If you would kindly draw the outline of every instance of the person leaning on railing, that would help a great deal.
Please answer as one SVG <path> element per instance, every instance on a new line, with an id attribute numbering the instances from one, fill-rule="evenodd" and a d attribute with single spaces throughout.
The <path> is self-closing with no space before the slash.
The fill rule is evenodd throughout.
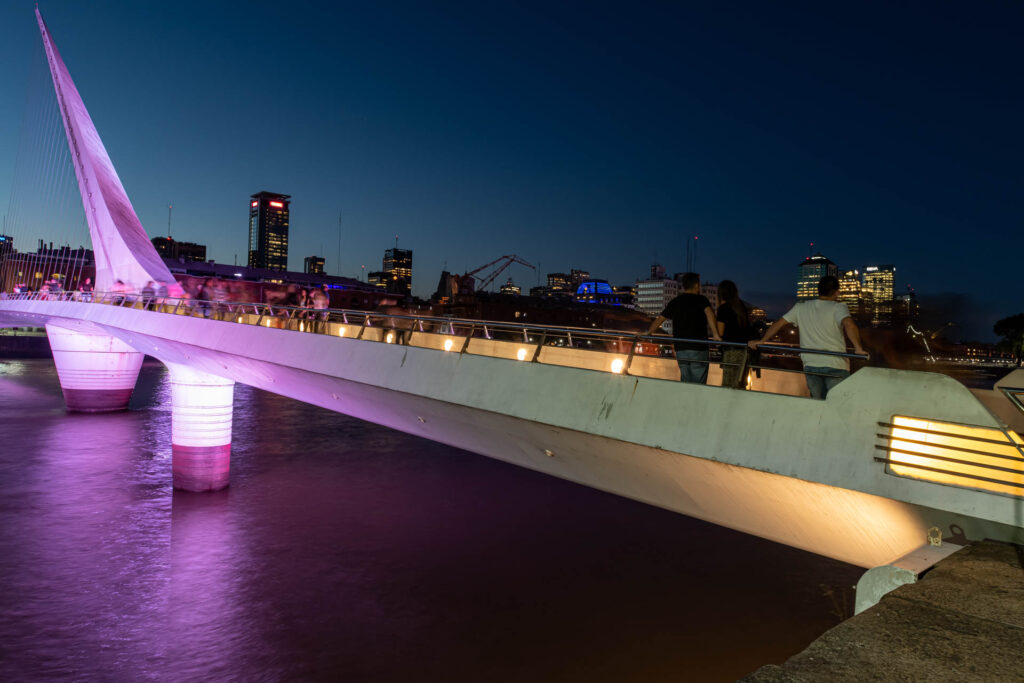
<path id="1" fill-rule="evenodd" d="M 704 340 L 708 339 L 708 329 L 714 341 L 721 341 L 717 321 L 709 300 L 700 293 L 700 281 L 698 273 L 686 272 L 681 279 L 684 292 L 671 300 L 662 312 L 652 323 L 647 332 L 648 336 L 653 335 L 667 319 L 673 322 L 673 337 L 677 339 Z M 705 384 L 707 379 L 709 356 L 708 344 L 703 342 L 676 341 L 674 345 L 682 382 Z"/>
<path id="2" fill-rule="evenodd" d="M 867 355 L 861 344 L 859 331 L 852 319 L 846 304 L 838 301 L 839 283 L 835 276 L 825 276 L 820 279 L 818 286 L 819 297 L 814 300 L 797 303 L 793 308 L 769 327 L 760 340 L 749 341 L 749 346 L 753 349 L 770 340 L 789 323 L 799 329 L 801 347 L 841 353 L 847 351 L 843 333 L 849 338 L 857 354 Z M 811 398 L 824 399 L 829 391 L 850 374 L 848 360 L 840 356 L 800 353 Z"/>

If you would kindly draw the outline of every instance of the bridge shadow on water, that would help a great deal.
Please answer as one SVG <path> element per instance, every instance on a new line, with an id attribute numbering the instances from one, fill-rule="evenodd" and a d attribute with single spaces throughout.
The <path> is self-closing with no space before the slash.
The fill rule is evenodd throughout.
<path id="1" fill-rule="evenodd" d="M 49 361 L 25 361 L 16 368 L 0 362 L 0 414 L 5 442 L 0 459 L 0 601 L 0 676 L 9 681 L 41 677 L 267 680 L 291 679 L 525 681 L 728 680 L 795 653 L 836 622 L 844 597 L 861 572 L 856 568 L 242 386 L 236 387 L 232 486 L 219 494 L 186 494 L 170 489 L 170 425 L 165 374 L 161 366 L 146 363 L 129 413 L 91 416 L 65 414 Z"/>

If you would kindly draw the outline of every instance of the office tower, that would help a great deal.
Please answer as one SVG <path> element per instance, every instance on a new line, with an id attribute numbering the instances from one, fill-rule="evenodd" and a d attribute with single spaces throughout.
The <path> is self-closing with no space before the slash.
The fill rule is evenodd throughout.
<path id="1" fill-rule="evenodd" d="M 880 265 L 878 266 L 865 266 L 862 272 L 862 290 L 871 293 L 874 303 L 874 309 L 872 320 L 872 326 L 886 326 L 892 321 L 894 298 L 894 285 L 895 265 Z"/>
<path id="2" fill-rule="evenodd" d="M 797 285 L 797 301 L 811 300 L 818 297 L 818 283 L 821 278 L 828 275 L 838 276 L 837 265 L 821 254 L 817 253 L 801 262 L 798 267 L 799 271 Z"/>
<path id="3" fill-rule="evenodd" d="M 400 249 L 396 247 L 385 250 L 382 271 L 389 274 L 390 278 L 386 287 L 387 291 L 405 296 L 411 295 L 412 265 L 413 250 Z"/>
<path id="4" fill-rule="evenodd" d="M 865 292 L 862 285 L 860 271 L 855 270 L 845 270 L 839 277 L 839 301 L 846 304 L 854 320 L 861 325 L 870 324 L 873 311 L 873 296 L 871 292 Z"/>
<path id="5" fill-rule="evenodd" d="M 290 196 L 263 191 L 251 196 L 250 201 L 249 236 L 249 253 L 248 266 L 283 271 L 287 270 L 288 260 L 288 244 Z"/>
<path id="6" fill-rule="evenodd" d="M 324 274 L 325 258 L 317 256 L 312 256 L 304 257 L 304 268 L 303 272 L 307 274 Z"/>

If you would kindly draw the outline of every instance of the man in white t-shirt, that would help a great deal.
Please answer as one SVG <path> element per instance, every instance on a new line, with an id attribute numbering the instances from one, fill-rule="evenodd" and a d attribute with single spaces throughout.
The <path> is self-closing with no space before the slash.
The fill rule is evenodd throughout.
<path id="1" fill-rule="evenodd" d="M 839 283 L 835 276 L 823 276 L 818 283 L 819 299 L 800 302 L 767 329 L 761 340 L 748 342 L 753 349 L 771 339 L 788 323 L 798 328 L 800 335 L 800 346 L 804 348 L 840 352 L 846 352 L 846 347 L 843 332 L 848 336 L 857 354 L 867 354 L 862 347 L 858 328 L 852 319 L 846 304 L 838 301 Z M 842 357 L 809 353 L 801 353 L 806 381 L 812 398 L 823 399 L 831 389 L 850 374 L 848 360 Z"/>

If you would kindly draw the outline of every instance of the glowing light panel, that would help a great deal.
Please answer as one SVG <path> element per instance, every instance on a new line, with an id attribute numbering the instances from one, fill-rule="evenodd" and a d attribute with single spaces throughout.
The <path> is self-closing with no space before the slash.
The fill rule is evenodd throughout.
<path id="1" fill-rule="evenodd" d="M 897 475 L 931 482 L 983 490 L 1024 498 L 1024 441 L 1015 431 L 973 426 L 894 415 L 889 435 L 889 471 Z"/>

